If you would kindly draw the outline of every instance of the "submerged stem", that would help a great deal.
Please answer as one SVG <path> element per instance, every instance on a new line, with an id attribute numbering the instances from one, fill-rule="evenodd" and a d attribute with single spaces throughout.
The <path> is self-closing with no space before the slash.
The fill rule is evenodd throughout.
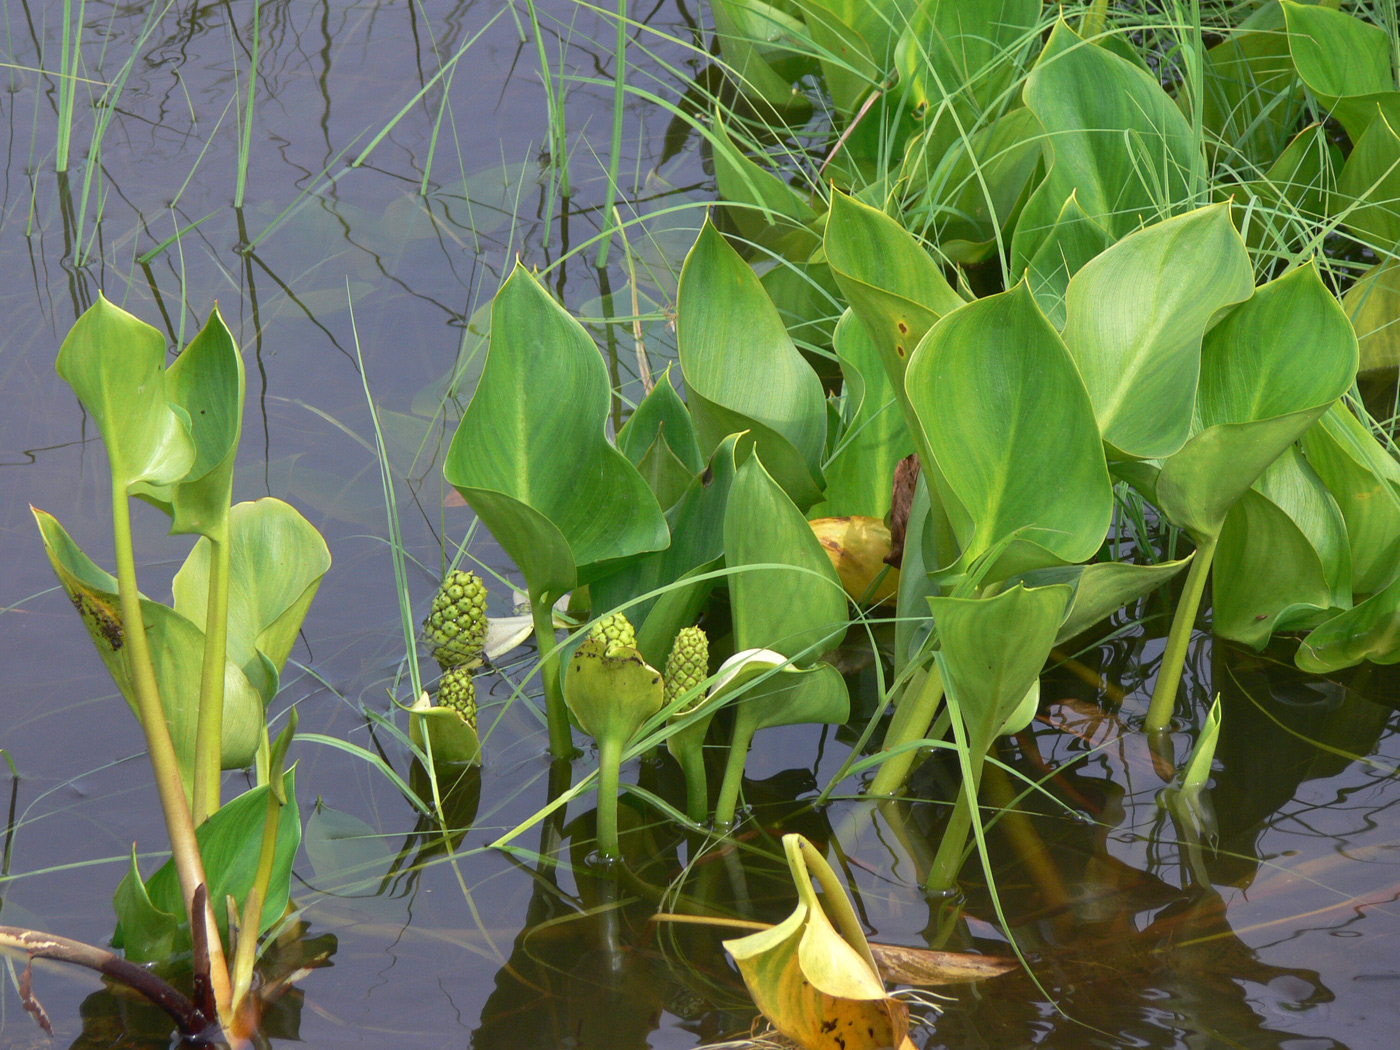
<path id="1" fill-rule="evenodd" d="M 935 663 L 931 666 L 916 695 L 906 697 L 896 708 L 882 748 L 887 751 L 927 736 L 943 696 L 942 678 Z M 919 752 L 911 749 L 889 757 L 881 764 L 866 793 L 872 796 L 892 796 L 900 791 Z"/>
<path id="2" fill-rule="evenodd" d="M 1188 648 L 1197 614 L 1219 537 L 1212 536 L 1200 539 L 1175 613 L 1144 726 L 1148 732 L 1161 732 L 1169 727 Z"/>
<path id="3" fill-rule="evenodd" d="M 531 595 L 531 611 L 540 663 L 540 671 L 545 697 L 551 755 L 556 759 L 569 759 L 574 755 L 574 750 L 567 710 L 562 697 L 558 662 L 554 657 L 556 646 L 552 603 L 549 595 Z"/>
<path id="4" fill-rule="evenodd" d="M 173 745 L 167 725 L 150 654 L 141 607 L 132 548 L 128 497 L 123 484 L 113 481 L 113 534 L 126 659 L 136 695 L 139 717 L 148 750 L 187 913 L 192 923 L 196 921 L 194 902 L 197 887 L 206 883 L 200 852 Z M 222 945 L 211 906 L 207 902 L 203 910 L 209 942 L 211 980 L 220 1015 L 225 1017 L 230 1004 L 230 983 Z"/>
<path id="5" fill-rule="evenodd" d="M 205 621 L 205 640 L 195 747 L 192 800 L 193 821 L 197 826 L 219 809 L 225 676 L 230 562 L 230 546 L 228 542 L 228 523 L 226 515 L 217 536 L 209 536 L 208 600 Z"/>

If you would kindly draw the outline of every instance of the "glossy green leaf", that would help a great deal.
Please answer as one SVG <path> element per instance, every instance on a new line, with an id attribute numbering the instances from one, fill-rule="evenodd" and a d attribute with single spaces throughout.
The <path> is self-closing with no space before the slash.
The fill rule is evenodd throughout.
<path id="1" fill-rule="evenodd" d="M 1231 312 L 1206 336 L 1201 353 L 1201 375 L 1196 411 L 1202 429 L 1166 462 L 1157 485 L 1158 504 L 1173 522 L 1200 537 L 1216 534 L 1234 502 L 1281 453 L 1295 442 L 1354 382 L 1357 360 L 1356 338 L 1337 300 L 1324 286 L 1315 265 L 1301 267 L 1259 288 L 1251 299 Z"/>
<path id="2" fill-rule="evenodd" d="M 1391 370 L 1400 366 L 1400 264 L 1389 260 L 1377 264 L 1363 273 L 1342 297 L 1343 308 L 1351 320 L 1359 341 L 1360 358 L 1359 373 Z"/>
<path id="3" fill-rule="evenodd" d="M 1231 223 L 1228 205 L 1214 205 L 1150 226 L 1128 236 L 1084 265 L 1070 280 L 1066 294 L 1066 322 L 1063 335 L 1086 386 L 1105 442 L 1125 457 L 1158 459 L 1178 450 L 1188 437 L 1200 367 L 1201 341 L 1210 319 L 1222 308 L 1249 298 L 1253 291 L 1252 271 L 1245 246 Z"/>
<path id="4" fill-rule="evenodd" d="M 1088 559 L 1102 543 L 1112 512 L 1112 491 L 1092 407 L 1069 354 L 1023 283 L 1009 292 L 984 298 L 943 318 L 925 337 L 915 352 L 906 379 L 908 393 L 949 493 L 967 516 L 951 516 L 965 564 L 1014 536 L 988 580 L 1033 568 Z"/>
<path id="5" fill-rule="evenodd" d="M 736 649 L 770 649 L 808 664 L 823 652 L 838 645 L 847 624 L 847 599 L 832 564 L 798 507 L 785 494 L 759 460 L 761 450 L 752 455 L 738 468 L 729 492 L 723 527 L 726 564 L 731 571 L 729 589 Z"/>
<path id="6" fill-rule="evenodd" d="M 1298 75 L 1324 106 L 1335 113 L 1355 141 L 1373 117 L 1377 103 L 1394 93 L 1395 83 L 1391 68 L 1391 42 L 1386 30 L 1344 13 L 1316 4 L 1305 4 L 1282 0 L 1281 6 L 1285 15 L 1289 48 Z"/>
<path id="7" fill-rule="evenodd" d="M 1041 190 L 1057 210 L 1074 190 L 1084 211 L 1118 239 L 1144 223 L 1167 217 L 1191 205 L 1192 175 L 1203 164 L 1187 119 L 1151 75 L 1105 49 L 1085 44 L 1062 19 L 1057 23 L 1024 87 L 1024 100 L 1044 127 L 1047 174 Z"/>
<path id="8" fill-rule="evenodd" d="M 240 437 L 245 383 L 242 357 L 216 307 L 199 333 L 169 367 L 166 373 L 167 396 L 188 416 L 195 457 L 186 477 L 170 486 L 137 485 L 136 492 L 172 516 L 171 532 L 217 535 L 226 520 L 231 500 L 234 462 Z"/>
<path id="9" fill-rule="evenodd" d="M 1400 580 L 1353 607 L 1319 625 L 1304 638 L 1295 656 L 1295 661 L 1302 670 L 1315 674 L 1327 674 L 1365 661 L 1385 665 L 1400 662 Z"/>
<path id="10" fill-rule="evenodd" d="M 133 843 L 128 870 L 114 894 L 113 905 L 126 946 L 126 957 L 135 962 L 166 960 L 176 952 L 183 910 L 174 913 L 160 910 L 151 902 L 137 864 L 136 848 Z"/>
<path id="11" fill-rule="evenodd" d="M 824 470 L 827 482 L 824 501 L 809 512 L 811 517 L 859 515 L 882 517 L 889 511 L 894 471 L 899 461 L 914 451 L 904 417 L 877 348 L 852 311 L 848 308 L 837 323 L 833 347 L 841 364 L 848 416 L 836 443 L 836 449 Z"/>
<path id="12" fill-rule="evenodd" d="M 1223 523 L 1213 565 L 1214 633 L 1261 649 L 1276 630 L 1288 629 L 1334 607 L 1349 607 L 1351 569 L 1345 524 L 1335 502 L 1296 449 L 1289 449 L 1265 471 L 1252 489 L 1243 494 Z"/>
<path id="13" fill-rule="evenodd" d="M 520 264 L 493 300 L 490 349 L 479 384 L 455 434 L 444 465 L 444 476 L 463 496 L 524 575 L 532 597 L 558 596 L 594 576 L 605 563 L 664 548 L 669 540 L 661 510 L 641 475 L 608 441 L 603 430 L 611 401 L 606 366 L 588 334 Z"/>
<path id="14" fill-rule="evenodd" d="M 1356 142 L 1339 176 L 1332 204 L 1333 213 L 1342 219 L 1347 228 L 1378 252 L 1391 252 L 1400 244 L 1400 137 L 1383 113 L 1378 113 Z"/>
<path id="15" fill-rule="evenodd" d="M 638 465 L 638 469 L 662 508 L 667 510 L 676 503 L 686 491 L 694 475 L 673 451 L 662 431 L 657 437 Z"/>
<path id="16" fill-rule="evenodd" d="M 195 830 L 206 874 L 210 901 L 221 901 L 232 894 L 241 912 L 257 868 L 268 804 L 266 785 L 251 789 L 226 804 Z M 258 934 L 264 933 L 283 916 L 288 902 L 292 864 L 301 840 L 301 827 L 295 795 L 295 770 L 285 773 L 286 804 L 279 809 L 272 874 L 261 913 Z M 159 940 L 136 941 L 137 936 L 151 937 L 148 923 L 128 927 L 119 913 L 117 928 L 111 942 L 133 960 L 142 961 L 168 957 L 154 954 L 170 941 L 180 948 L 189 948 L 188 924 L 183 921 L 173 935 L 167 931 Z M 184 917 L 184 906 L 178 875 L 169 859 L 144 882 L 149 902 L 159 912 Z M 222 940 L 228 944 L 227 909 L 214 908 Z"/>
<path id="17" fill-rule="evenodd" d="M 789 47 L 800 42 L 804 34 L 801 24 L 781 10 L 759 0 L 716 0 L 710 10 L 730 78 L 747 97 L 766 103 L 787 117 L 799 123 L 810 110 L 809 104 L 769 63 L 768 58 L 774 57 L 772 43 L 786 41 Z M 811 53 L 811 42 L 806 42 L 804 52 Z"/>
<path id="18" fill-rule="evenodd" d="M 1338 403 L 1331 408 L 1304 434 L 1302 444 L 1309 465 L 1316 471 L 1339 506 L 1344 520 L 1351 553 L 1352 588 L 1356 594 L 1371 594 L 1388 586 L 1400 573 L 1400 464 L 1350 411 Z"/>
<path id="19" fill-rule="evenodd" d="M 706 470 L 691 480 L 686 492 L 666 514 L 673 540 L 665 550 L 634 559 L 614 573 L 596 580 L 589 588 L 597 608 L 610 609 L 627 605 L 627 615 L 638 627 L 638 647 L 650 664 L 663 665 L 677 630 L 693 622 L 701 604 L 716 584 L 714 580 L 696 582 L 671 590 L 661 597 L 630 604 L 634 598 L 673 584 L 720 559 L 724 552 L 723 527 L 730 488 L 735 472 L 735 449 L 739 438 L 730 435 L 717 447 Z"/>
<path id="20" fill-rule="evenodd" d="M 879 351 L 893 389 L 898 393 L 904 389 L 904 375 L 912 349 L 939 317 L 963 305 L 963 301 L 948 284 L 941 270 L 920 243 L 894 219 L 834 189 L 824 235 L 825 254 L 839 287 Z"/>
<path id="21" fill-rule="evenodd" d="M 685 405 L 670 382 L 671 364 L 666 369 L 617 434 L 616 447 L 635 465 L 639 465 L 658 435 L 664 431 L 667 444 L 684 465 L 693 473 L 699 473 L 706 464 L 696 440 L 693 423 Z"/>
<path id="22" fill-rule="evenodd" d="M 746 649 L 738 652 L 719 667 L 711 694 L 712 702 L 727 698 L 734 711 L 733 749 L 740 754 L 747 750 L 749 740 L 759 729 L 810 723 L 844 723 L 849 716 L 849 694 L 844 680 L 834 666 L 823 662 L 803 669 L 794 666 L 784 654 L 766 649 Z"/>
<path id="23" fill-rule="evenodd" d="M 1016 68 L 1016 56 L 1035 38 L 1042 7 L 1040 0 L 925 0 L 900 36 L 895 49 L 895 65 L 899 75 L 899 86 L 912 106 L 933 108 L 953 103 L 973 115 L 989 106 L 1008 86 Z"/>
<path id="24" fill-rule="evenodd" d="M 196 448 L 190 436 L 190 421 L 183 411 L 172 405 L 166 381 L 164 338 L 155 329 L 110 303 L 100 293 L 97 301 L 78 318 L 64 340 L 57 357 L 57 372 L 71 387 L 94 420 L 103 439 L 114 483 L 127 493 L 140 482 L 152 486 L 170 485 L 184 478 L 196 460 Z"/>
<path id="25" fill-rule="evenodd" d="M 204 648 L 204 632 L 178 611 L 142 597 L 140 601 L 159 692 L 177 761 L 188 792 L 193 765 Z M 53 516 L 35 509 L 34 514 L 48 556 L 63 588 L 78 610 L 102 660 L 134 714 L 137 710 L 135 689 L 131 679 L 116 580 L 88 558 Z M 225 664 L 225 706 L 223 724 L 222 765 L 226 768 L 241 768 L 250 764 L 262 736 L 264 713 L 262 699 L 238 665 L 230 659 Z"/>
<path id="26" fill-rule="evenodd" d="M 775 227 L 786 228 L 805 225 L 816 218 L 816 212 L 795 190 L 778 176 L 749 158 L 732 142 L 720 113 L 716 112 L 712 118 L 712 147 L 715 170 L 716 187 L 729 215 L 743 235 L 752 240 L 763 238 Z"/>
<path id="27" fill-rule="evenodd" d="M 795 0 L 810 34 L 833 105 L 843 119 L 848 120 L 856 114 L 862 101 L 881 79 L 881 67 L 870 44 L 857 27 L 857 20 L 868 22 L 853 5 L 836 0 Z M 878 16 L 881 12 L 873 5 L 859 5 Z M 889 30 L 885 29 L 879 36 L 888 37 Z"/>
<path id="28" fill-rule="evenodd" d="M 1085 565 L 1057 566 L 1017 575 L 1008 584 L 1020 583 L 1028 587 L 1039 587 L 1066 583 L 1074 589 L 1063 620 L 1056 635 L 1055 645 L 1062 644 L 1155 589 L 1164 585 L 1190 563 L 1191 555 L 1184 559 L 1153 564 L 1137 564 L 1122 562 L 1096 562 Z"/>
<path id="29" fill-rule="evenodd" d="M 279 499 L 269 497 L 234 505 L 229 512 L 230 577 L 228 613 L 228 658 L 238 664 L 267 702 L 276 691 L 277 678 L 288 657 L 321 580 L 331 565 L 330 553 L 320 533 L 294 508 Z M 203 632 L 208 602 L 209 540 L 200 539 L 173 580 L 174 608 Z"/>
<path id="30" fill-rule="evenodd" d="M 958 713 L 966 729 L 969 748 L 974 754 L 985 755 L 996 736 L 1020 706 L 1036 681 L 1053 645 L 1073 592 L 1070 586 L 1063 584 L 1029 589 L 1018 585 L 989 598 L 971 599 L 936 597 L 929 599 L 939 639 L 941 671 L 950 694 L 956 694 Z"/>
<path id="31" fill-rule="evenodd" d="M 1076 193 L 1071 192 L 1052 228 L 1048 230 L 1027 267 L 1026 278 L 1037 303 L 1057 330 L 1064 331 L 1066 319 L 1065 297 L 1071 279 L 1091 260 L 1107 249 L 1113 241 L 1107 231 L 1079 207 Z"/>
<path id="32" fill-rule="evenodd" d="M 826 413 L 820 381 L 794 345 L 782 321 L 755 274 L 708 220 L 684 262 L 677 302 L 677 347 L 690 407 L 702 451 L 710 454 L 727 435 L 749 430 L 775 476 L 796 502 L 807 507 L 818 501 L 822 484 L 821 461 L 826 439 Z"/>

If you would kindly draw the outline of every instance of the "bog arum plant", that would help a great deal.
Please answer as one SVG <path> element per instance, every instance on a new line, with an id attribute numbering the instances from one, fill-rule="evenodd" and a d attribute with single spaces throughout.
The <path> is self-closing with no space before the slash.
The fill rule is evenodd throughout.
<path id="1" fill-rule="evenodd" d="M 230 506 L 233 466 L 241 425 L 244 386 L 241 357 L 216 309 L 190 346 L 166 369 L 164 341 L 157 331 L 100 297 L 75 323 L 59 352 L 57 368 L 96 422 L 106 448 L 111 482 L 115 578 L 87 558 L 53 516 L 34 510 L 47 555 L 109 670 L 143 729 L 173 854 L 165 866 L 143 881 L 133 861 L 114 899 L 119 919 L 114 942 L 134 960 L 156 960 L 193 943 L 207 956 L 208 1018 L 235 1039 L 248 1035 L 256 1013 L 250 1002 L 257 941 L 286 908 L 291 861 L 301 837 L 291 773 L 281 767 L 296 719 L 269 745 L 265 713 L 304 616 L 331 558 L 318 532 L 290 506 L 272 498 Z M 201 536 L 174 579 L 173 607 L 149 600 L 138 588 L 128 507 L 134 495 L 169 514 L 172 532 Z M 260 786 L 221 807 L 220 770 L 248 766 L 259 756 Z M 243 911 L 238 951 L 230 960 L 226 916 Z"/>

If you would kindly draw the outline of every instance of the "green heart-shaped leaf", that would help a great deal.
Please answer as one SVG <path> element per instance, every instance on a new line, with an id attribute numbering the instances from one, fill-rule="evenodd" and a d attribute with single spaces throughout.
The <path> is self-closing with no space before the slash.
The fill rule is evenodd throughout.
<path id="1" fill-rule="evenodd" d="M 1348 228 L 1377 252 L 1391 252 L 1400 242 L 1400 168 L 1400 137 L 1385 114 L 1379 111 L 1355 144 L 1339 176 L 1331 207 L 1334 215 L 1340 216 Z"/>
<path id="2" fill-rule="evenodd" d="M 329 550 L 319 532 L 294 508 L 280 500 L 270 497 L 234 505 L 229 511 L 229 581 L 227 653 L 268 702 L 276 692 L 277 681 L 321 580 L 332 564 Z M 174 608 L 203 632 L 207 613 L 209 577 L 209 540 L 200 539 L 173 580 Z"/>
<path id="3" fill-rule="evenodd" d="M 700 472 L 705 464 L 697 443 L 691 418 L 685 405 L 671 384 L 670 373 L 672 365 L 668 364 L 666 370 L 657 380 L 653 388 L 642 400 L 617 435 L 616 446 L 634 465 L 638 465 L 664 428 L 666 441 L 680 461 L 694 474 Z"/>
<path id="4" fill-rule="evenodd" d="M 1053 227 L 1049 229 L 1027 268 L 1026 278 L 1038 304 L 1056 329 L 1063 331 L 1066 320 L 1065 296 L 1071 279 L 1087 263 L 1109 247 L 1112 240 L 1107 231 L 1083 211 L 1078 202 L 1076 193 L 1072 192 L 1060 211 Z"/>
<path id="5" fill-rule="evenodd" d="M 803 515 L 766 470 L 756 450 L 738 469 L 730 488 L 723 528 L 725 558 L 730 571 L 729 586 L 735 644 L 738 649 L 769 648 L 807 663 L 839 643 L 847 622 L 847 599 L 830 560 Z"/>
<path id="6" fill-rule="evenodd" d="M 1136 599 L 1165 584 L 1190 563 L 1191 555 L 1184 559 L 1153 564 L 1136 564 L 1120 562 L 1097 562 L 1086 565 L 1057 566 L 1020 574 L 1007 583 L 1038 587 L 1064 583 L 1073 587 L 1073 593 L 1055 640 L 1056 646 L 1073 638 Z"/>
<path id="7" fill-rule="evenodd" d="M 1285 15 L 1289 48 L 1297 73 L 1326 109 L 1334 112 L 1355 142 L 1373 116 L 1377 103 L 1391 104 L 1395 86 L 1391 65 L 1391 40 L 1386 30 L 1320 4 L 1297 3 L 1283 0 L 1280 5 Z"/>
<path id="8" fill-rule="evenodd" d="M 129 492 L 140 482 L 154 487 L 170 485 L 184 478 L 196 460 L 196 448 L 190 436 L 190 419 L 172 405 L 166 382 L 164 339 L 155 329 L 110 303 L 100 293 L 97 301 L 78 318 L 64 340 L 57 357 L 57 373 L 68 382 L 97 425 L 107 451 L 112 479 L 122 492 Z"/>
<path id="9" fill-rule="evenodd" d="M 141 605 L 161 702 L 186 792 L 190 790 L 198 716 L 198 707 L 205 641 L 202 630 L 177 611 L 142 597 Z M 103 661 L 134 715 L 137 711 L 135 689 L 128 664 L 128 654 L 116 579 L 89 560 L 54 517 L 36 509 L 34 513 L 48 557 L 63 587 L 77 609 Z M 242 768 L 251 763 L 262 736 L 264 721 L 263 701 L 239 666 L 230 659 L 225 665 L 225 702 L 221 756 L 223 768 Z"/>
<path id="10" fill-rule="evenodd" d="M 266 785 L 251 789 L 226 804 L 195 830 L 207 880 L 210 901 L 234 897 L 240 915 L 258 866 L 268 802 Z M 295 769 L 284 773 L 285 802 L 278 813 L 273 866 L 257 934 L 261 935 L 282 918 L 288 903 L 292 864 L 301 840 L 301 828 L 295 794 Z M 170 942 L 180 949 L 189 947 L 188 924 L 182 921 L 174 932 L 166 930 L 154 939 L 149 923 L 141 919 L 128 928 L 125 914 L 119 911 L 118 925 L 111 942 L 134 961 L 153 961 L 167 956 L 153 954 Z M 184 903 L 178 875 L 169 859 L 144 882 L 147 901 L 157 911 L 184 918 Z M 227 908 L 214 908 L 222 940 L 228 944 Z"/>
<path id="11" fill-rule="evenodd" d="M 664 684 L 660 672 L 650 666 L 635 649 L 620 646 L 610 652 L 604 640 L 588 638 L 577 647 L 569 661 L 563 681 L 564 699 L 582 730 L 603 744 L 623 745 L 635 735 L 638 729 L 664 706 Z"/>
<path id="12" fill-rule="evenodd" d="M 883 517 L 889 509 L 894 472 L 897 463 L 914 450 L 897 398 L 873 341 L 850 309 L 845 310 L 834 332 L 834 348 L 841 365 L 848 414 L 825 469 L 827 483 L 824 501 L 809 512 L 811 517 L 859 515 Z"/>
<path id="13" fill-rule="evenodd" d="M 1129 235 L 1085 264 L 1067 284 L 1064 339 L 1087 388 L 1104 441 L 1124 457 L 1161 458 L 1179 450 L 1189 434 L 1200 367 L 1201 341 L 1210 320 L 1218 310 L 1249 298 L 1253 291 L 1252 269 L 1245 246 L 1231 223 L 1228 205 L 1214 205 L 1156 224 Z"/>
<path id="14" fill-rule="evenodd" d="M 987 580 L 1050 564 L 1081 561 L 1091 556 L 1103 541 L 1112 511 L 1112 494 L 1102 447 L 1089 398 L 1062 341 L 1036 305 L 1024 281 L 1009 292 L 984 298 L 943 318 L 918 345 L 906 377 L 909 397 L 951 498 L 966 511 L 966 521 L 951 515 L 965 564 L 1014 536 Z"/>
<path id="15" fill-rule="evenodd" d="M 1322 623 L 1305 637 L 1295 656 L 1295 661 L 1302 670 L 1314 674 L 1327 674 L 1364 661 L 1385 665 L 1400 662 L 1400 580 L 1355 606 Z"/>
<path id="16" fill-rule="evenodd" d="M 756 275 L 707 220 L 685 261 L 677 299 L 677 347 L 691 411 L 702 451 L 710 454 L 727 435 L 749 430 L 780 483 L 801 506 L 818 502 L 822 485 L 821 463 L 826 437 L 826 412 L 820 381 L 794 345 L 780 317 Z"/>
<path id="17" fill-rule="evenodd" d="M 479 384 L 455 434 L 444 465 L 444 477 L 461 493 L 524 575 L 532 598 L 556 597 L 594 576 L 609 562 L 664 548 L 669 540 L 661 510 L 641 475 L 607 440 L 604 430 L 610 398 L 606 366 L 588 334 L 520 264 L 493 301 L 490 348 Z"/>
<path id="18" fill-rule="evenodd" d="M 1058 21 L 1025 84 L 1024 99 L 1044 127 L 1047 175 L 1040 190 L 1057 211 L 1073 190 L 1077 191 L 1080 207 L 1117 239 L 1145 222 L 1168 217 L 1191 201 L 1192 176 L 1203 164 L 1189 122 L 1152 75 L 1103 48 L 1087 44 L 1062 20 Z"/>
<path id="19" fill-rule="evenodd" d="M 242 358 L 216 307 L 199 333 L 169 367 L 166 374 L 167 396 L 188 415 L 195 456 L 187 476 L 173 485 L 157 487 L 138 486 L 136 491 L 172 516 L 171 532 L 216 536 L 222 533 L 231 500 L 234 462 L 240 437 L 245 383 Z"/>
<path id="20" fill-rule="evenodd" d="M 1157 503 L 1173 522 L 1200 537 L 1216 535 L 1234 502 L 1283 451 L 1295 442 L 1354 381 L 1357 362 L 1356 337 L 1338 302 L 1324 286 L 1314 264 L 1296 270 L 1259 288 L 1251 299 L 1234 310 L 1207 335 L 1201 353 L 1201 376 L 1195 411 L 1203 429 L 1166 461 L 1157 483 Z"/>
<path id="21" fill-rule="evenodd" d="M 1314 468 L 1337 503 L 1346 524 L 1352 563 L 1352 589 L 1359 594 L 1371 594 L 1388 586 L 1400 571 L 1400 465 L 1372 434 L 1350 411 L 1338 404 L 1330 408 L 1303 436 L 1303 447 L 1309 464 Z"/>

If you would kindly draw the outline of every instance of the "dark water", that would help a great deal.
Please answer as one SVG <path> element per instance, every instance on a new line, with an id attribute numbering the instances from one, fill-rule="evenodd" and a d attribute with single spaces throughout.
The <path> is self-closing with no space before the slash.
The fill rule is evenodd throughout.
<path id="1" fill-rule="evenodd" d="M 61 3 L 5 5 L 0 198 L 0 742 L 14 762 L 0 919 L 103 943 L 111 930 L 110 899 L 133 841 L 150 871 L 164 837 L 137 730 L 53 581 L 27 507 L 52 511 L 97 560 L 110 563 L 103 456 L 95 431 L 52 368 L 63 333 L 100 290 L 164 331 L 172 347 L 191 336 L 215 299 L 246 354 L 249 393 L 237 497 L 276 495 L 295 503 L 325 533 L 336 561 L 311 612 L 273 714 L 297 704 L 303 730 L 367 748 L 412 780 L 407 754 L 364 713 L 390 714 L 389 689 L 408 694 L 382 496 L 355 348 L 357 336 L 395 470 L 417 616 L 472 518 L 440 485 L 440 456 L 480 362 L 482 308 L 518 254 L 593 328 L 624 398 L 635 398 L 631 276 L 654 369 L 672 353 L 666 315 L 680 264 L 713 194 L 699 140 L 667 111 L 634 96 L 626 102 L 621 184 L 628 245 L 615 241 L 606 270 L 595 265 L 612 99 L 612 22 L 582 4 L 550 0 L 539 13 L 552 73 L 565 72 L 570 196 L 548 164 L 544 89 L 526 8 L 487 3 L 264 4 L 245 207 L 231 207 L 253 18 L 249 4 L 169 7 L 140 41 L 147 6 L 87 3 L 70 175 L 54 176 L 57 80 Z M 1033 796 L 988 836 L 1002 906 L 1041 986 L 1020 973 L 952 991 L 941 1020 L 918 1035 L 929 1047 L 1394 1047 L 1400 1015 L 1399 886 L 1394 673 L 1368 668 L 1325 682 L 1291 672 L 1289 653 L 1242 654 L 1199 639 L 1190 694 L 1199 711 L 1217 688 L 1226 698 L 1213 795 L 1220 840 L 1193 859 L 1157 801 L 1161 762 L 1068 671 L 1046 678 L 1046 717 L 1002 756 L 1031 778 L 1077 758 L 1047 789 L 1080 817 Z M 498 676 L 477 682 L 490 726 L 485 769 L 447 799 L 462 836 L 450 859 L 390 780 L 362 759 L 305 739 L 294 748 L 307 840 L 292 887 L 305 927 L 273 953 L 283 974 L 322 960 L 272 1009 L 265 1026 L 273 1046 L 298 1038 L 312 1046 L 683 1047 L 747 1032 L 752 1012 L 713 932 L 648 923 L 668 886 L 714 907 L 776 920 L 791 906 L 774 854 L 781 829 L 835 845 L 875 939 L 926 946 L 944 918 L 919 892 L 916 869 L 945 809 L 929 802 L 876 813 L 842 800 L 820 813 L 796 802 L 826 784 L 855 738 L 844 730 L 766 730 L 750 760 L 748 796 L 761 815 L 731 846 L 684 870 L 699 849 L 640 809 L 623 808 L 624 843 L 638 878 L 616 889 L 588 874 L 592 816 L 587 796 L 520 836 L 514 856 L 483 848 L 545 804 L 550 789 L 541 722 L 523 705 L 501 706 L 528 669 L 528 649 Z M 35 983 L 65 1046 L 164 1046 L 161 1019 L 108 993 L 85 975 L 40 966 Z M 691 45 L 697 4 L 633 5 L 632 83 L 675 103 L 706 61 Z M 1162 640 L 1137 633 L 1080 657 L 1127 691 L 1121 717 L 1139 716 Z M 144 589 L 160 597 L 187 547 L 139 508 L 136 541 Z M 947 944 L 1000 953 L 1006 947 L 971 865 L 966 912 Z M 0 1046 L 50 1045 L 21 1010 L 5 970 Z M 90 96 L 118 77 L 137 51 L 92 167 Z M 443 111 L 442 77 L 355 168 L 346 168 L 460 48 Z M 646 765 L 623 774 L 675 802 L 680 780 L 670 765 Z M 512 580 L 501 553 L 477 533 L 469 555 Z M 919 775 L 930 798 L 947 786 L 936 764 Z M 511 610 L 501 581 L 491 583 L 497 615 Z M 181 240 L 139 261 L 179 229 Z"/>

